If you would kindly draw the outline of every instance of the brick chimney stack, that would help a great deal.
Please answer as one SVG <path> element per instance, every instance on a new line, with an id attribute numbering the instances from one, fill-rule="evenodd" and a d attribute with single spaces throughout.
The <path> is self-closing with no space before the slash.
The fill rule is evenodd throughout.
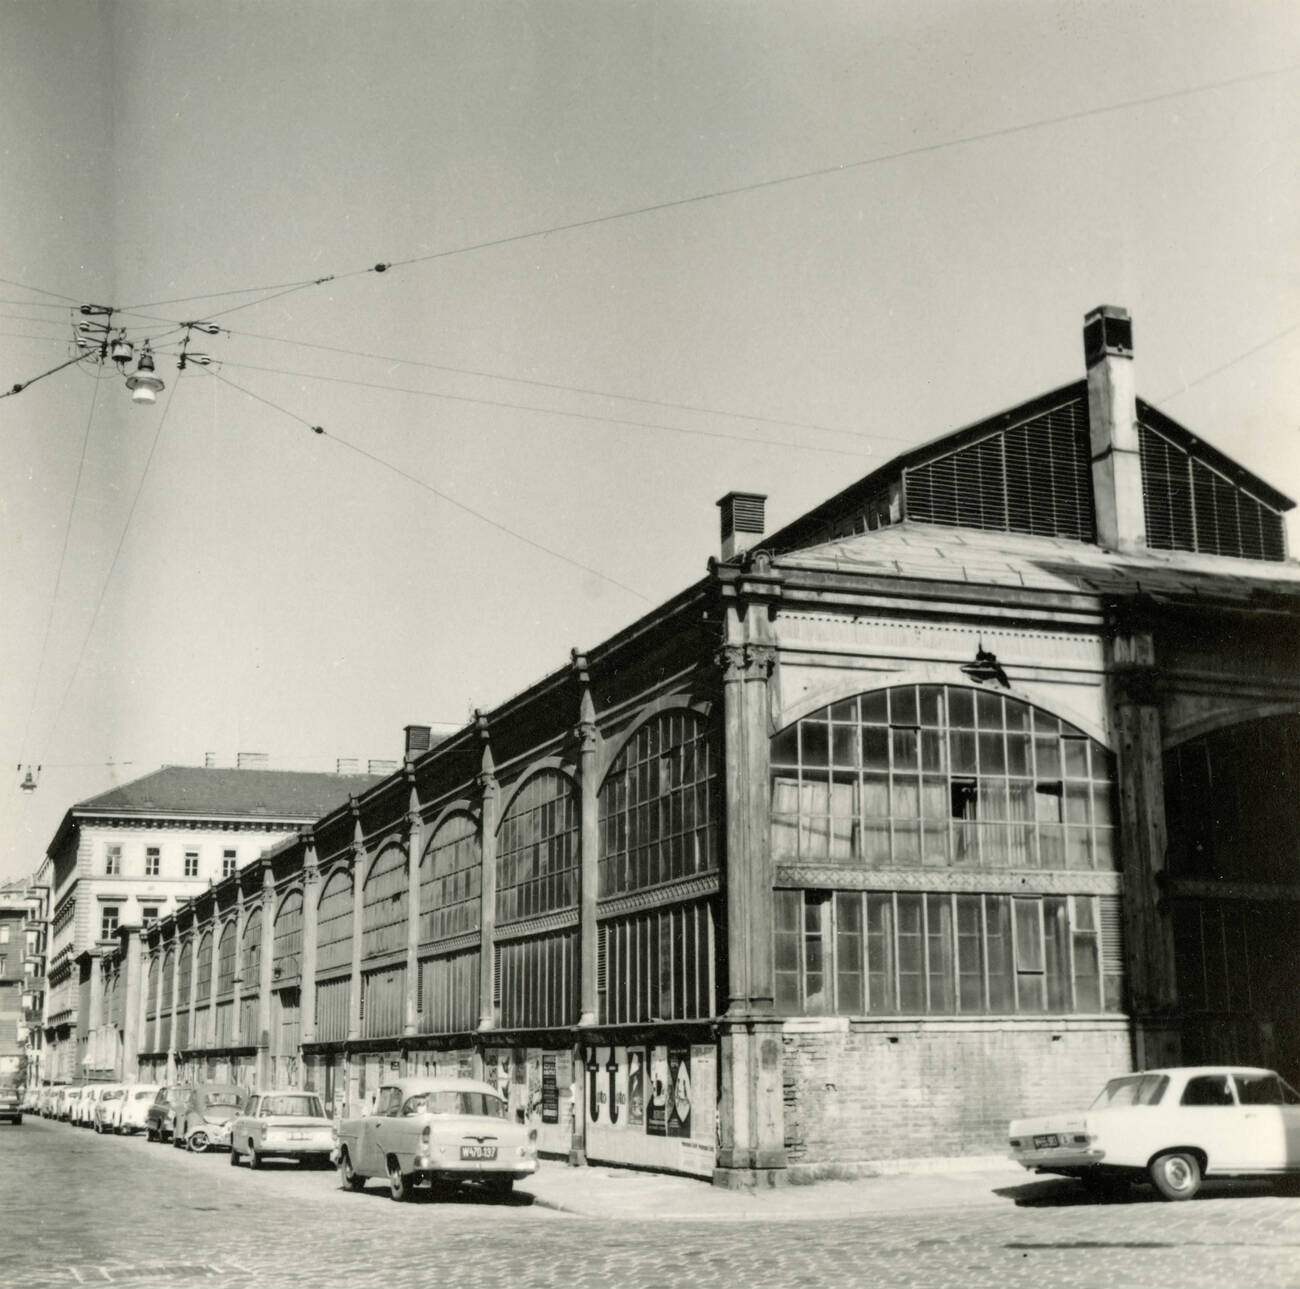
<path id="1" fill-rule="evenodd" d="M 766 495 L 734 491 L 727 494 L 716 503 L 721 513 L 721 562 L 728 562 L 760 543 L 764 531 Z"/>
<path id="2" fill-rule="evenodd" d="M 1144 547 L 1146 539 L 1133 358 L 1132 322 L 1126 309 L 1114 306 L 1100 306 L 1086 314 L 1083 333 L 1087 376 L 1092 469 L 1096 530 L 1100 546 L 1121 552 Z"/>

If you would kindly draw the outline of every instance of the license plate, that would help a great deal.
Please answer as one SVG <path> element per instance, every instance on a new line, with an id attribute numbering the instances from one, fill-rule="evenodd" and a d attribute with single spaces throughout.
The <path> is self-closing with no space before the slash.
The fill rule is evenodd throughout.
<path id="1" fill-rule="evenodd" d="M 1034 1147 L 1037 1149 L 1052 1148 L 1057 1148 L 1060 1144 L 1059 1136 L 1055 1134 L 1047 1134 L 1043 1135 L 1038 1135 L 1033 1138 Z"/>
<path id="2" fill-rule="evenodd" d="M 309 1134 L 302 1131 L 291 1131 L 288 1135 L 289 1139 L 299 1141 L 308 1139 Z"/>
<path id="3" fill-rule="evenodd" d="M 460 1159 L 465 1160 L 495 1160 L 497 1156 L 497 1147 L 486 1145 L 463 1145 L 460 1149 Z"/>

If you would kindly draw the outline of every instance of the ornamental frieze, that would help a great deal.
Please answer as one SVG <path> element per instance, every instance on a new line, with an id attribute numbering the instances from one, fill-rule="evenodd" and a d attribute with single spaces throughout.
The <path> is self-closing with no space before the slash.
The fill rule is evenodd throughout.
<path id="1" fill-rule="evenodd" d="M 577 926 L 579 922 L 579 910 L 575 908 L 537 917 L 533 917 L 520 922 L 497 928 L 494 939 L 498 943 L 534 937 Z"/>
<path id="2" fill-rule="evenodd" d="M 598 901 L 597 909 L 599 918 L 610 918 L 638 912 L 660 906 L 683 903 L 714 895 L 720 890 L 720 876 L 715 873 L 678 881 L 632 893 L 604 898 Z"/>
<path id="3" fill-rule="evenodd" d="M 1117 873 L 1082 871 L 975 871 L 944 869 L 869 870 L 821 865 L 778 865 L 774 885 L 782 887 L 852 890 L 954 892 L 1039 895 L 1063 894 L 1120 895 L 1122 878 Z"/>

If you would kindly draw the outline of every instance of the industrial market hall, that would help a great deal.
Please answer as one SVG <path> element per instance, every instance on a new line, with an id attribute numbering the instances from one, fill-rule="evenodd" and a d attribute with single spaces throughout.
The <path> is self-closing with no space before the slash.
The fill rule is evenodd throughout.
<path id="1" fill-rule="evenodd" d="M 1106 1078 L 1130 1069 L 1214 1060 L 1251 1061 L 1300 1078 L 1300 566 L 1288 559 L 1283 518 L 1294 502 L 1137 396 L 1132 320 L 1109 305 L 1084 319 L 1082 378 L 900 455 L 785 527 L 766 532 L 763 495 L 737 491 L 721 499 L 721 546 L 698 582 L 445 739 L 408 726 L 405 761 L 152 922 L 124 921 L 80 953 L 77 1029 L 84 1077 L 222 1080 L 318 1090 L 337 1116 L 362 1108 L 387 1073 L 467 1072 L 496 1082 L 550 1155 L 676 1171 L 739 1187 L 851 1174 L 894 1161 L 1002 1152 L 1009 1118 L 1087 1102 Z M 76 855 L 84 874 L 104 871 L 99 841 Z"/>

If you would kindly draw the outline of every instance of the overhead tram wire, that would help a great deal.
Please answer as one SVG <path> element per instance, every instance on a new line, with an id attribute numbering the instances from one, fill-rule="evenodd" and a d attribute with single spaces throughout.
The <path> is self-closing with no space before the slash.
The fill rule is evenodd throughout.
<path id="1" fill-rule="evenodd" d="M 127 307 L 121 311 L 220 298 L 235 294 L 272 291 L 277 293 L 207 316 L 214 317 L 262 303 L 308 287 L 513 244 L 565 232 L 575 231 L 653 213 L 682 208 L 695 204 L 834 175 L 958 147 L 1006 137 L 1294 73 L 1300 69 L 1300 62 L 1278 67 L 1106 104 L 879 154 L 865 158 L 613 212 L 446 249 L 310 279 L 147 302 Z"/>
<path id="2" fill-rule="evenodd" d="M 564 410 L 500 400 L 493 400 L 357 380 L 341 377 L 255 365 L 222 359 L 221 366 L 292 377 L 411 395 L 509 410 L 531 412 L 616 426 L 722 439 L 750 445 L 763 445 L 792 450 L 851 457 L 857 459 L 870 454 L 870 449 L 854 450 L 815 445 L 808 445 L 702 429 L 636 421 L 599 414 Z"/>
<path id="3" fill-rule="evenodd" d="M 221 328 L 230 336 L 271 342 L 387 363 L 530 386 L 560 392 L 572 393 L 700 414 L 835 434 L 851 435 L 866 438 L 903 437 L 870 434 L 862 431 L 764 415 L 737 412 L 719 408 L 636 396 L 612 391 L 515 376 L 499 372 L 460 367 L 361 351 L 299 339 L 261 334 L 239 329 Z"/>
<path id="4" fill-rule="evenodd" d="M 97 381 L 92 390 L 81 446 L 74 486 L 65 523 L 61 552 L 53 590 L 51 594 L 39 655 L 37 674 L 31 690 L 31 696 L 20 745 L 19 763 L 25 762 L 32 720 L 45 671 L 52 625 L 61 589 L 75 512 L 99 390 Z"/>
<path id="5" fill-rule="evenodd" d="M 40 287 L 36 287 L 16 280 L 0 277 L 0 283 L 54 298 L 75 306 L 82 302 L 72 297 Z"/>
<path id="6" fill-rule="evenodd" d="M 1160 407 L 1192 388 L 1226 371 L 1290 335 L 1300 330 L 1300 321 L 1287 327 L 1216 367 L 1189 381 L 1184 381 L 1177 389 L 1151 402 L 1153 406 Z"/>
<path id="7" fill-rule="evenodd" d="M 39 760 L 43 764 L 52 744 L 64 711 L 83 662 L 86 650 L 101 612 L 108 588 L 116 568 L 163 431 L 180 380 L 172 383 L 152 440 L 147 458 L 139 480 L 113 556 L 101 587 L 89 625 L 83 638 L 67 685 L 64 691 L 44 744 L 44 753 Z"/>
<path id="8" fill-rule="evenodd" d="M 647 603 L 652 603 L 651 597 L 592 566 L 585 564 L 494 519 L 387 460 L 311 422 L 288 409 L 231 380 L 213 368 L 207 367 L 200 370 L 251 398 L 277 411 L 319 435 L 367 459 L 497 530 L 531 547 L 616 587 Z"/>

